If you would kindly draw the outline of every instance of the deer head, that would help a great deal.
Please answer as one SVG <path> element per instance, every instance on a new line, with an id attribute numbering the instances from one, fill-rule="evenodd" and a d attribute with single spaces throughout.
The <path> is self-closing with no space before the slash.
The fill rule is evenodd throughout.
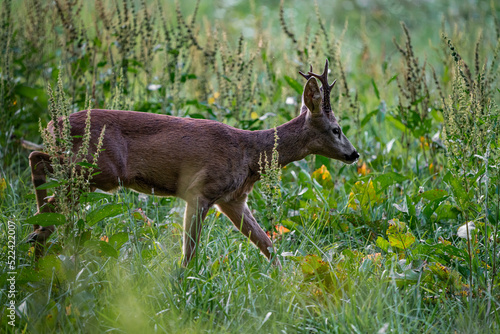
<path id="1" fill-rule="evenodd" d="M 328 82 L 328 60 L 327 58 L 323 73 L 319 75 L 312 72 L 312 65 L 308 74 L 298 71 L 307 81 L 304 88 L 301 112 L 306 114 L 308 125 L 310 128 L 312 139 L 309 145 L 309 149 L 313 154 L 317 154 L 351 164 L 357 160 L 359 155 L 354 147 L 343 133 L 341 128 L 332 110 L 330 100 L 330 93 L 336 82 L 336 80 L 330 85 Z M 322 85 L 320 89 L 316 79 L 320 81 Z"/>

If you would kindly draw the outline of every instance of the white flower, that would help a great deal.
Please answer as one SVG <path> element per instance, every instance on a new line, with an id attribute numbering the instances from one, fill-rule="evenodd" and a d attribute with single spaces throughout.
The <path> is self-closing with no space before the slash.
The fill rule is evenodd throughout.
<path id="1" fill-rule="evenodd" d="M 471 231 L 475 229 L 475 225 L 474 222 L 470 221 L 469 222 L 459 227 L 457 234 L 458 237 L 466 239 L 470 239 L 470 235 Z M 467 224 L 468 226 L 469 236 L 467 236 Z"/>
<path id="2" fill-rule="evenodd" d="M 147 203 L 148 199 L 148 195 L 146 195 L 141 193 L 138 195 L 138 199 L 143 202 Z"/>
<path id="3" fill-rule="evenodd" d="M 288 105 L 296 105 L 297 103 L 294 97 L 287 97 L 285 103 Z"/>
<path id="4" fill-rule="evenodd" d="M 153 91 L 155 91 L 161 88 L 161 85 L 157 84 L 149 84 L 148 86 L 148 90 Z"/>
<path id="5" fill-rule="evenodd" d="M 280 255 L 284 257 L 295 256 L 295 254 L 291 252 L 284 252 Z"/>

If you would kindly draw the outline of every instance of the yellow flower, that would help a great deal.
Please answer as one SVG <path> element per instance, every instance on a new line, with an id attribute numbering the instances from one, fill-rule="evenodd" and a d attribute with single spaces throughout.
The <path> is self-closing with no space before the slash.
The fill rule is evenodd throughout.
<path id="1" fill-rule="evenodd" d="M 357 173 L 362 176 L 366 176 L 371 170 L 367 168 L 366 162 L 363 162 L 363 164 L 357 168 Z"/>

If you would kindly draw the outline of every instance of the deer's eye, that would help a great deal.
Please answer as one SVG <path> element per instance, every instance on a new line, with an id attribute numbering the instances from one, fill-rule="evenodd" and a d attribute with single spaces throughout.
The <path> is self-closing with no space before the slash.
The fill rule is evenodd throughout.
<path id="1" fill-rule="evenodd" d="M 340 129 L 338 128 L 333 128 L 332 131 L 334 135 L 339 135 L 340 133 Z"/>

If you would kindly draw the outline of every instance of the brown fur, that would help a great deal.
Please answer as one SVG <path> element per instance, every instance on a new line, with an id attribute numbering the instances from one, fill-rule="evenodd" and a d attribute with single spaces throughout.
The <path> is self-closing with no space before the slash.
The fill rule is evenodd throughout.
<path id="1" fill-rule="evenodd" d="M 95 109 L 91 111 L 91 146 L 89 154 L 94 153 L 101 130 L 106 125 L 103 148 L 97 163 L 101 173 L 93 177 L 91 186 L 107 191 L 112 191 L 121 185 L 143 193 L 161 196 L 178 196 L 187 202 L 184 223 L 184 265 L 188 263 L 194 254 L 199 237 L 203 219 L 211 206 L 216 205 L 262 252 L 267 258 L 271 258 L 272 243 L 253 217 L 246 203 L 247 197 L 256 181 L 260 178 L 258 161 L 261 154 L 271 155 L 274 142 L 274 129 L 258 131 L 240 130 L 216 121 L 183 118 L 140 112 Z M 341 132 L 336 133 L 340 128 L 332 112 L 321 111 L 322 99 L 316 80 L 312 78 L 306 84 L 303 96 L 303 112 L 296 118 L 278 127 L 278 142 L 279 162 L 281 166 L 303 158 L 310 154 L 319 154 L 349 163 L 355 161 L 359 154 Z M 49 155 L 41 152 L 33 152 L 30 157 L 34 187 L 45 183 L 45 169 L 50 167 Z M 82 136 L 85 128 L 86 110 L 70 115 L 71 134 Z M 32 239 L 42 245 L 54 229 L 36 226 Z M 36 190 L 39 212 L 50 211 L 50 206 L 45 203 L 46 191 Z M 73 147 L 76 152 L 81 144 L 81 138 L 75 138 Z"/>

